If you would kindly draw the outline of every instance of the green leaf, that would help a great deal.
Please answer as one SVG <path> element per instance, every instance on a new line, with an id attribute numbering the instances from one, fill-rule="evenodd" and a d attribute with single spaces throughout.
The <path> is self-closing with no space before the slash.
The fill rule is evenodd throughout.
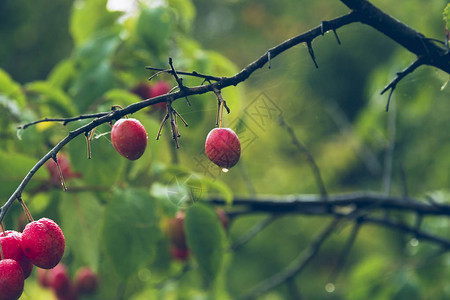
<path id="1" fill-rule="evenodd" d="M 69 117 L 73 116 L 77 114 L 77 110 L 73 105 L 71 99 L 66 95 L 64 91 L 47 81 L 36 81 L 26 85 L 25 88 L 29 93 L 33 93 L 39 96 L 39 102 L 42 113 L 44 115 L 48 114 L 49 117 L 57 113 L 63 117 Z M 46 109 L 43 109 L 42 106 L 46 106 Z"/>
<path id="2" fill-rule="evenodd" d="M 22 108 L 26 105 L 25 95 L 23 93 L 19 84 L 13 81 L 9 74 L 4 71 L 5 70 L 0 69 L 0 94 L 2 94 L 12 99 L 16 102 L 18 106 Z"/>
<path id="3" fill-rule="evenodd" d="M 169 6 L 173 9 L 175 13 L 175 17 L 176 21 L 180 28 L 186 32 L 190 32 L 191 26 L 196 14 L 195 7 L 191 1 L 189 0 L 168 0 L 168 2 Z"/>
<path id="4" fill-rule="evenodd" d="M 199 204 L 189 207 L 186 213 L 185 225 L 187 244 L 198 264 L 206 280 L 213 281 L 219 272 L 221 267 L 224 254 L 224 233 L 217 213 L 210 208 L 201 204 Z"/>
<path id="5" fill-rule="evenodd" d="M 156 182 L 151 186 L 150 193 L 157 199 L 158 203 L 163 211 L 167 216 L 173 217 L 177 212 L 180 208 L 186 205 L 185 199 L 188 199 L 189 195 L 187 188 L 181 185 L 164 185 L 160 183 Z"/>
<path id="6" fill-rule="evenodd" d="M 112 200 L 108 204 L 106 208 L 104 217 L 103 234 L 104 247 L 107 254 L 111 259 L 116 270 L 120 277 L 126 279 L 150 262 L 156 248 L 156 243 L 160 237 L 160 233 L 156 211 L 156 205 L 155 200 L 147 191 L 138 189 L 128 189 L 126 190 L 116 190 Z"/>
<path id="7" fill-rule="evenodd" d="M 99 265 L 100 233 L 101 223 L 103 219 L 103 208 L 99 203 L 97 199 L 92 193 L 85 192 L 83 193 L 62 193 L 59 208 L 62 229 L 65 235 L 67 247 L 71 250 L 76 261 L 79 266 L 89 266 L 94 270 L 98 270 Z"/>
<path id="8" fill-rule="evenodd" d="M 446 29 L 449 30 L 450 28 L 450 3 L 449 3 L 444 10 L 443 17 L 444 15 L 444 20 L 446 23 Z"/>
<path id="9" fill-rule="evenodd" d="M 76 74 L 76 72 L 73 60 L 69 59 L 60 62 L 55 66 L 49 75 L 48 78 L 49 83 L 53 86 L 54 86 L 58 87 L 62 89 L 66 89 L 71 80 L 73 79 Z"/>
<path id="10" fill-rule="evenodd" d="M 120 14 L 116 12 L 110 12 L 106 10 L 107 0 L 85 0 L 83 1 L 77 1 L 73 8 L 70 23 L 70 29 L 75 45 L 80 45 L 92 37 L 95 33 L 104 29 L 109 30 L 115 23 Z"/>
<path id="11" fill-rule="evenodd" d="M 148 47 L 157 53 L 164 53 L 169 47 L 170 36 L 171 36 L 173 29 L 173 25 L 171 13 L 169 8 L 164 6 L 158 6 L 151 8 L 143 8 L 136 25 L 137 34 L 144 43 Z"/>
<path id="12" fill-rule="evenodd" d="M 27 174 L 38 161 L 38 160 L 19 153 L 6 152 L 0 149 L 0 198 L 8 198 L 15 190 Z M 48 173 L 40 168 L 36 174 L 33 177 L 27 186 L 27 189 L 32 189 L 42 182 L 48 178 Z"/>
<path id="13" fill-rule="evenodd" d="M 213 180 L 210 178 L 203 176 L 200 177 L 200 182 L 207 188 L 208 192 L 208 194 L 212 194 L 211 192 L 213 191 L 223 197 L 225 201 L 228 205 L 231 205 L 233 201 L 233 193 L 231 189 L 224 183 L 221 181 L 217 180 Z"/>
<path id="14" fill-rule="evenodd" d="M 137 95 L 129 91 L 120 89 L 112 89 L 105 93 L 103 97 L 105 100 L 110 102 L 115 105 L 120 105 L 123 107 L 125 107 L 131 104 L 142 101 L 141 100 L 141 98 Z"/>
<path id="15" fill-rule="evenodd" d="M 94 102 L 98 100 L 105 93 L 115 86 L 115 81 L 111 58 L 114 54 L 120 41 L 120 39 L 116 33 L 112 31 L 108 31 L 96 36 L 77 50 L 74 55 L 78 73 L 69 91 L 70 95 L 73 95 L 74 102 L 79 108 L 83 112 Z"/>

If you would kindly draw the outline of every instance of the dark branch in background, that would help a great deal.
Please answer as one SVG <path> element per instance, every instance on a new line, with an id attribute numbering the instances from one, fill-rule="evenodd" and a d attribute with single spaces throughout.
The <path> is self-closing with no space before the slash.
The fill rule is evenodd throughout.
<path id="1" fill-rule="evenodd" d="M 380 93 L 382 94 L 388 90 L 390 90 L 386 107 L 386 111 L 388 111 L 390 99 L 395 88 L 399 81 L 422 65 L 430 65 L 442 70 L 450 74 L 450 52 L 445 48 L 445 42 L 425 37 L 423 34 L 390 16 L 366 0 L 340 0 L 347 6 L 358 15 L 360 22 L 368 25 L 384 34 L 417 56 L 417 60 L 413 62 L 410 66 L 397 74 L 397 77 Z M 440 46 L 436 42 L 444 45 L 444 47 Z"/>
<path id="2" fill-rule="evenodd" d="M 59 122 L 63 124 L 64 126 L 71 122 L 87 119 L 93 119 L 105 116 L 105 115 L 109 114 L 108 112 L 105 112 L 101 113 L 87 114 L 69 118 L 46 118 L 18 126 L 17 129 L 25 129 L 29 127 L 40 123 L 47 122 Z"/>
<path id="3" fill-rule="evenodd" d="M 325 241 L 334 231 L 340 219 L 336 217 L 311 243 L 307 249 L 300 253 L 300 255 L 291 262 L 290 265 L 280 272 L 264 280 L 252 288 L 242 297 L 239 299 L 253 299 L 278 286 L 294 278 L 297 274 L 301 273 L 310 261 L 316 256 L 322 245 Z"/>
<path id="4" fill-rule="evenodd" d="M 230 250 L 234 251 L 241 247 L 247 243 L 260 232 L 266 227 L 269 225 L 279 217 L 279 215 L 274 214 L 267 217 L 255 225 L 244 235 L 236 242 L 231 246 Z"/>
<path id="5" fill-rule="evenodd" d="M 248 213 L 263 212 L 271 214 L 255 226 L 232 247 L 232 251 L 248 242 L 274 220 L 291 214 L 334 216 L 334 221 L 312 242 L 308 248 L 296 258 L 283 270 L 257 284 L 241 297 L 241 299 L 253 299 L 283 284 L 287 284 L 290 291 L 296 288 L 294 278 L 302 272 L 307 264 L 316 256 L 321 246 L 332 233 L 339 230 L 338 222 L 343 223 L 354 222 L 354 226 L 346 243 L 339 256 L 336 264 L 330 274 L 326 289 L 331 286 L 334 291 L 334 284 L 347 259 L 357 237 L 358 233 L 363 225 L 376 225 L 403 232 L 419 240 L 427 241 L 440 247 L 440 253 L 450 249 L 450 239 L 440 237 L 421 229 L 422 220 L 426 216 L 441 216 L 450 217 L 450 205 L 438 205 L 434 203 L 426 203 L 406 197 L 389 197 L 379 194 L 354 193 L 336 196 L 331 196 L 325 201 L 321 196 L 305 195 L 281 197 L 273 196 L 242 198 L 235 198 L 233 204 L 235 212 L 228 212 L 231 217 Z M 412 213 L 416 215 L 415 224 L 412 226 L 390 217 L 378 217 L 383 210 L 396 210 L 402 213 Z M 223 200 L 212 198 L 208 200 L 217 204 L 226 204 Z M 330 212 L 329 206 L 334 207 Z M 272 213 L 276 210 L 277 214 Z"/>
<path id="6" fill-rule="evenodd" d="M 401 212 L 421 214 L 424 216 L 445 216 L 450 217 L 450 204 L 429 203 L 410 198 L 392 196 L 388 196 L 383 194 L 367 192 L 355 192 L 346 194 L 330 195 L 325 199 L 319 195 L 289 195 L 285 196 L 273 195 L 260 195 L 257 197 L 240 197 L 236 196 L 233 201 L 233 206 L 246 208 L 251 212 L 285 213 L 307 215 L 330 215 L 326 206 L 332 206 L 335 213 L 341 215 L 348 211 L 369 209 L 371 211 L 397 210 Z M 217 197 L 211 197 L 208 200 L 217 205 L 226 205 L 225 200 Z"/>
<path id="7" fill-rule="evenodd" d="M 296 136 L 294 130 L 287 124 L 282 116 L 280 116 L 279 121 L 281 126 L 285 128 L 291 138 L 293 143 L 301 154 L 305 156 L 308 163 L 312 171 L 317 185 L 323 199 L 327 200 L 327 192 L 322 178 L 320 172 L 320 170 L 315 161 L 313 157 L 306 147 L 302 144 Z"/>
<path id="8" fill-rule="evenodd" d="M 450 54 L 445 47 L 442 47 L 436 44 L 434 40 L 426 37 L 421 33 L 392 17 L 387 14 L 366 0 L 341 0 L 345 5 L 358 14 L 360 22 L 368 25 L 379 31 L 393 40 L 420 58 L 420 63 L 430 65 L 442 70 L 450 74 Z"/>
<path id="9" fill-rule="evenodd" d="M 334 284 L 348 257 L 352 247 L 353 246 L 357 236 L 361 227 L 361 223 L 358 219 L 354 225 L 351 232 L 349 237 L 345 246 L 341 252 L 337 260 L 337 262 L 331 273 L 329 278 L 328 283 Z"/>

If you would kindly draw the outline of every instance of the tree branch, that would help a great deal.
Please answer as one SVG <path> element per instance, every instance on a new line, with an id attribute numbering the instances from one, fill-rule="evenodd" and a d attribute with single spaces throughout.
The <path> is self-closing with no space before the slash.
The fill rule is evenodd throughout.
<path id="1" fill-rule="evenodd" d="M 286 213 L 308 215 L 328 215 L 327 206 L 331 206 L 338 214 L 350 210 L 358 210 L 369 209 L 372 211 L 395 210 L 405 212 L 421 214 L 424 216 L 450 216 L 450 205 L 446 204 L 432 204 L 407 197 L 401 197 L 389 196 L 382 194 L 367 192 L 355 192 L 346 194 L 330 195 L 325 199 L 319 195 L 299 195 L 277 196 L 268 195 L 248 198 L 236 196 L 233 201 L 233 207 L 244 206 L 254 212 L 269 212 Z M 217 205 L 226 205 L 225 200 L 217 197 L 212 197 L 207 200 Z"/>
<path id="2" fill-rule="evenodd" d="M 423 63 L 436 67 L 450 74 L 450 54 L 445 47 L 442 47 L 435 43 L 433 39 L 427 38 L 421 33 L 412 28 L 387 14 L 366 0 L 341 0 L 341 2 L 358 14 L 360 22 L 368 25 L 379 31 L 393 40 L 418 57 L 423 57 Z"/>
<path id="3" fill-rule="evenodd" d="M 96 119 L 72 132 L 46 154 L 30 171 L 4 205 L 0 209 L 0 222 L 2 221 L 7 211 L 12 204 L 22 193 L 28 183 L 39 168 L 50 158 L 54 156 L 69 142 L 78 135 L 83 134 L 102 124 L 116 120 L 128 114 L 131 114 L 144 108 L 161 102 L 174 101 L 180 98 L 185 98 L 190 95 L 196 95 L 223 89 L 230 86 L 235 86 L 244 81 L 254 72 L 258 69 L 263 67 L 268 61 L 269 57 L 272 59 L 281 53 L 303 42 L 310 42 L 315 38 L 323 34 L 324 30 L 323 24 L 286 41 L 270 49 L 266 53 L 243 69 L 238 73 L 231 77 L 223 77 L 219 80 L 213 83 L 189 88 L 181 84 L 181 79 L 176 75 L 180 88 L 179 92 L 159 96 L 134 103 L 122 109 L 117 109 L 112 112 L 100 113 L 92 115 L 87 115 L 64 119 L 56 119 L 57 121 L 66 123 L 75 120 L 94 117 Z M 326 22 L 326 30 L 334 30 L 351 23 L 356 22 L 355 13 L 351 13 Z M 55 119 L 45 119 L 21 126 L 22 129 L 38 123 L 55 121 Z M 171 71 L 175 74 L 182 74 L 173 70 L 172 60 L 170 60 Z"/>

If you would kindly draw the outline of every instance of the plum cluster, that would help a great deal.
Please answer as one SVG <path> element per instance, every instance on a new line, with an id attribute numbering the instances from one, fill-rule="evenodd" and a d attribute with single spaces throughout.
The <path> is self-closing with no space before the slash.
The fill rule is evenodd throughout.
<path id="1" fill-rule="evenodd" d="M 90 267 L 81 267 L 76 273 L 74 280 L 71 279 L 66 267 L 63 263 L 60 263 L 52 269 L 49 270 L 45 269 L 38 269 L 37 278 L 39 284 L 44 287 L 52 289 L 59 300 L 77 300 L 79 295 L 89 295 L 95 293 L 98 287 L 98 276 L 94 273 Z"/>
<path id="2" fill-rule="evenodd" d="M 25 227 L 22 233 L 11 230 L 0 232 L 0 300 L 14 300 L 19 298 L 23 292 L 25 279 L 29 277 L 34 266 L 44 269 L 50 269 L 55 267 L 60 261 L 64 253 L 65 247 L 65 239 L 62 231 L 58 225 L 52 220 L 47 218 L 42 218 L 39 220 L 30 222 Z"/>

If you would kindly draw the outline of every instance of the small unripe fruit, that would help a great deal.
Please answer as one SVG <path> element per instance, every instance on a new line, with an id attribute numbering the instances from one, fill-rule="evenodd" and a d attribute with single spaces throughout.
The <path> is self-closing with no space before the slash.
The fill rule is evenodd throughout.
<path id="1" fill-rule="evenodd" d="M 137 120 L 132 118 L 126 119 L 121 119 L 116 122 L 113 127 L 111 133 L 111 141 L 114 147 L 119 154 L 130 160 L 135 160 L 141 157 L 146 149 L 147 143 L 147 134 L 145 129 L 143 125 Z"/>
<path id="2" fill-rule="evenodd" d="M 24 280 L 22 268 L 20 266 L 15 260 L 11 259 L 4 259 L 0 261 L 0 300 L 17 300 L 22 295 L 24 286 Z"/>
<path id="3" fill-rule="evenodd" d="M 131 92 L 139 96 L 140 98 L 144 100 L 145 99 L 151 98 L 150 94 L 151 92 L 151 86 L 146 82 L 141 82 L 131 90 Z"/>
<path id="4" fill-rule="evenodd" d="M 37 280 L 39 284 L 43 287 L 47 287 L 47 288 L 51 286 L 50 279 L 50 270 L 45 269 L 37 268 Z"/>
<path id="5" fill-rule="evenodd" d="M 65 239 L 62 231 L 58 225 L 53 221 L 47 218 L 44 218 L 27 224 L 22 234 L 22 248 L 24 253 L 31 262 L 38 267 L 45 269 L 50 269 L 56 266 L 60 261 L 64 253 L 65 247 Z"/>
<path id="6" fill-rule="evenodd" d="M 71 288 L 71 281 L 66 268 L 65 265 L 60 263 L 52 269 L 49 270 L 49 273 L 48 278 L 50 287 L 54 290 L 57 295 L 65 295 L 69 293 Z"/>
<path id="7" fill-rule="evenodd" d="M 156 97 L 158 96 L 167 94 L 170 91 L 171 87 L 168 82 L 164 81 L 157 81 L 152 87 L 151 85 L 150 94 L 150 98 Z"/>
<path id="8" fill-rule="evenodd" d="M 180 249 L 174 246 L 170 246 L 170 253 L 172 257 L 173 258 L 180 261 L 185 261 L 189 256 L 189 249 Z"/>
<path id="9" fill-rule="evenodd" d="M 185 214 L 183 211 L 179 211 L 176 215 L 175 218 L 172 218 L 168 220 L 168 230 L 169 238 L 171 243 L 175 248 L 180 249 L 182 250 L 187 249 L 186 236 L 185 238 L 184 225 Z"/>
<path id="10" fill-rule="evenodd" d="M 215 128 L 210 131 L 206 139 L 205 146 L 205 150 L 206 154 L 211 161 L 215 164 L 222 168 L 230 168 L 234 166 L 239 160 L 241 151 L 241 147 L 240 142 L 238 137 L 234 131 L 228 128 Z"/>
<path id="11" fill-rule="evenodd" d="M 93 272 L 91 268 L 87 267 L 82 267 L 84 268 L 79 269 L 76 275 L 75 283 L 76 289 L 80 294 L 91 294 L 93 293 L 97 290 L 98 286 L 98 276 Z"/>
<path id="12" fill-rule="evenodd" d="M 162 95 L 166 94 L 170 91 L 171 87 L 168 82 L 164 81 L 159 81 L 152 85 L 151 85 L 145 82 L 140 83 L 135 87 L 131 90 L 131 91 L 141 97 L 143 100 L 156 97 Z M 165 111 L 166 109 L 166 104 L 165 102 L 161 102 L 153 105 L 151 106 L 156 109 L 161 111 Z"/>
<path id="13" fill-rule="evenodd" d="M 65 293 L 55 293 L 58 300 L 77 300 L 78 298 L 78 294 L 76 289 L 74 285 L 71 284 L 70 289 Z"/>
<path id="14" fill-rule="evenodd" d="M 225 212 L 222 208 L 218 207 L 216 210 L 217 213 L 219 217 L 221 222 L 224 229 L 227 230 L 228 226 L 228 218 Z"/>
<path id="15" fill-rule="evenodd" d="M 25 255 L 22 249 L 21 237 L 21 233 L 11 230 L 0 233 L 0 243 L 2 247 L 3 251 L 4 258 L 7 259 L 7 258 L 12 259 L 18 262 L 22 269 L 24 275 L 24 279 L 29 277 L 33 269 L 33 265 L 30 261 Z"/>
<path id="16" fill-rule="evenodd" d="M 171 87 L 168 82 L 164 81 L 158 81 L 153 85 L 151 86 L 150 93 L 150 98 L 153 98 L 158 96 L 167 94 L 170 91 Z M 154 105 L 152 106 L 155 108 L 159 110 L 164 111 L 166 110 L 166 102 L 161 102 Z"/>

